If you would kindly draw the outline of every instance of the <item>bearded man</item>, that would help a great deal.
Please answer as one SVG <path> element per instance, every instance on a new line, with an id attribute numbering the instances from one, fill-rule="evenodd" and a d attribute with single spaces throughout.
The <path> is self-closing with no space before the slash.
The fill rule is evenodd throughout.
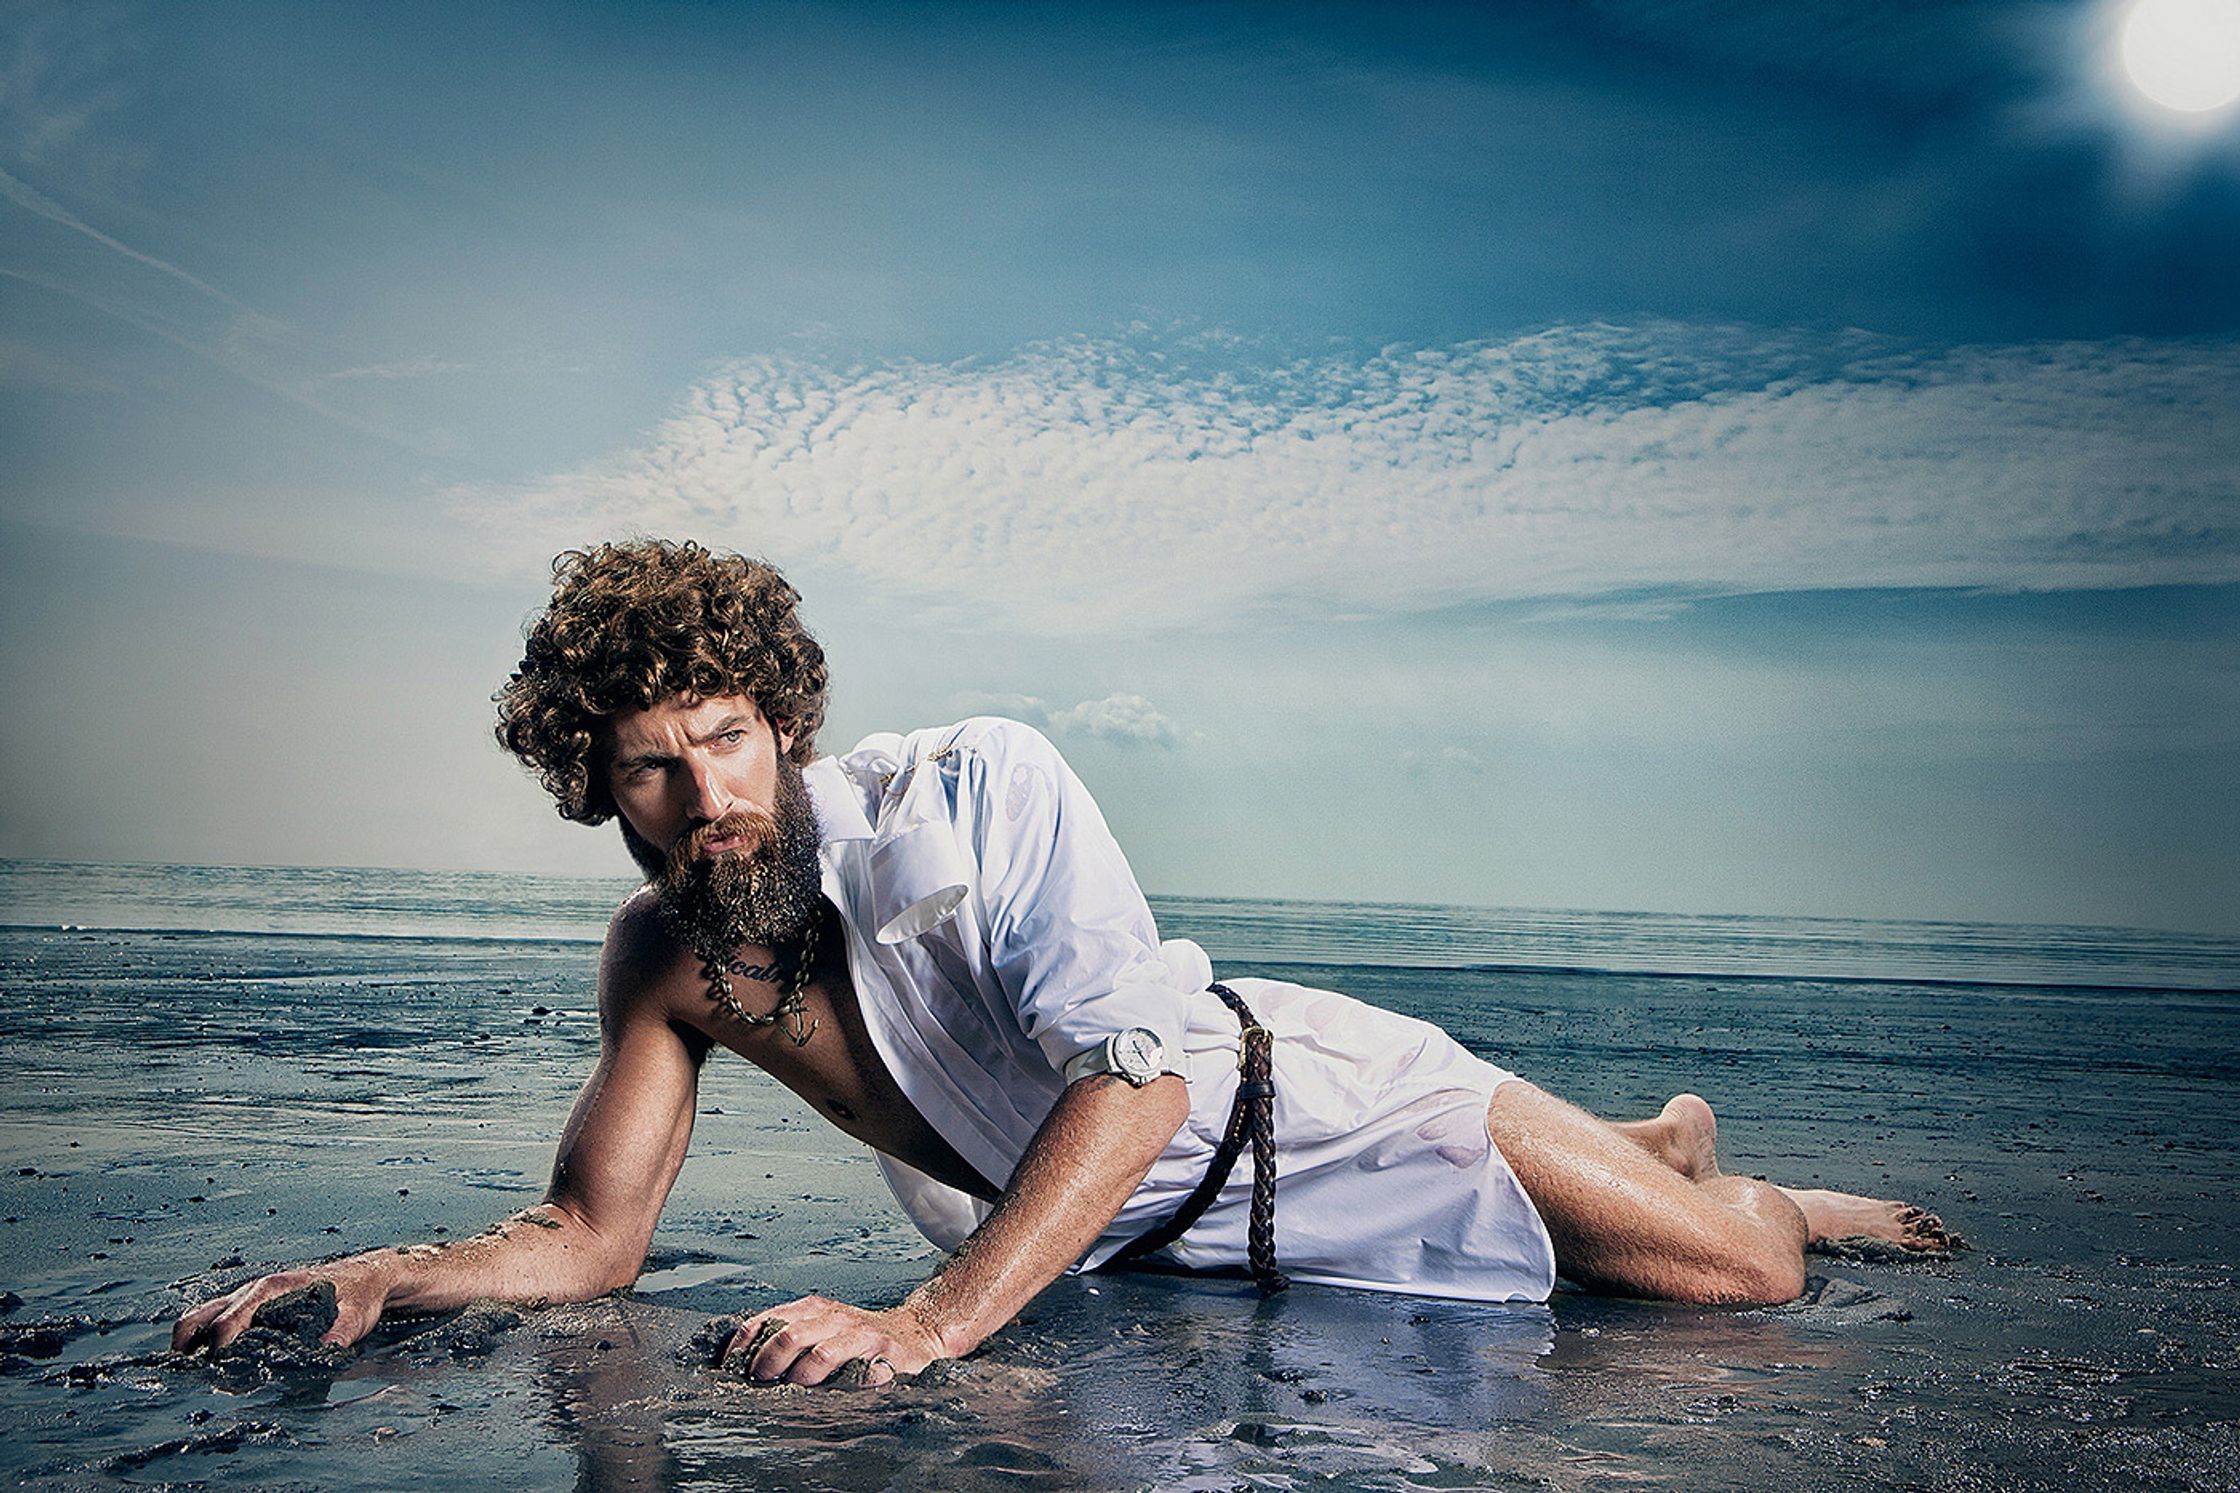
<path id="1" fill-rule="evenodd" d="M 499 741 L 537 772 L 565 817 L 593 825 L 613 817 L 649 881 L 615 913 L 600 958 L 601 1054 L 566 1126 L 545 1200 L 476 1239 L 370 1252 L 254 1281 L 183 1316 L 174 1345 L 230 1342 L 266 1301 L 321 1278 L 336 1286 L 335 1344 L 354 1342 L 390 1310 L 436 1311 L 485 1297 L 536 1303 L 587 1299 L 633 1282 L 688 1146 L 700 1069 L 719 1047 L 754 1062 L 875 1153 L 900 1203 L 948 1258 L 900 1304 L 873 1310 L 812 1296 L 750 1318 L 731 1342 L 757 1377 L 821 1383 L 851 1362 L 873 1384 L 970 1351 L 1063 1271 L 1143 1258 L 1198 1271 L 1248 1269 L 1269 1292 L 1295 1280 L 1481 1300 L 1543 1300 L 1561 1275 L 1580 1287 L 1686 1301 L 1772 1303 L 1800 1294 L 1808 1241 L 1861 1234 L 1920 1249 L 1949 1243 L 1935 1218 L 1899 1204 L 1720 1174 L 1710 1108 L 1682 1094 L 1652 1120 L 1607 1124 L 1468 1052 L 1435 1027 L 1342 996 L 1271 980 L 1218 981 L 1194 944 L 1160 940 L 1146 902 L 1092 799 L 1049 742 L 1024 724 L 990 718 L 865 741 L 842 757 L 816 755 L 828 681 L 822 651 L 797 618 L 798 594 L 767 564 L 686 544 L 644 541 L 568 553 L 499 705 Z"/>

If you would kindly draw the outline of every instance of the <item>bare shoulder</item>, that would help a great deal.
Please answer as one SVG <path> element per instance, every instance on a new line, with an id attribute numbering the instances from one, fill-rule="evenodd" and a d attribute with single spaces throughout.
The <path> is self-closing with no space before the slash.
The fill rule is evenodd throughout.
<path id="1" fill-rule="evenodd" d="M 610 921 L 602 950 L 599 983 L 599 1004 L 603 1023 L 612 1024 L 637 1016 L 671 1017 L 679 994 L 694 977 L 697 959 L 672 933 L 660 915 L 656 895 L 650 887 L 641 887 L 622 903 Z"/>

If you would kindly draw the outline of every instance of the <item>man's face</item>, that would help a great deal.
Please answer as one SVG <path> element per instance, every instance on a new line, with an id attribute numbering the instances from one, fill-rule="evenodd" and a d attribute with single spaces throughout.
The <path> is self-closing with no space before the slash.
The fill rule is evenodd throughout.
<path id="1" fill-rule="evenodd" d="M 622 817 L 624 840 L 659 893 L 662 910 L 676 932 L 698 949 L 728 951 L 743 943 L 777 946 L 800 938 L 818 912 L 821 877 L 814 812 L 798 768 L 784 756 L 793 737 L 773 729 L 750 698 L 681 696 L 609 722 L 607 758 L 610 790 Z"/>

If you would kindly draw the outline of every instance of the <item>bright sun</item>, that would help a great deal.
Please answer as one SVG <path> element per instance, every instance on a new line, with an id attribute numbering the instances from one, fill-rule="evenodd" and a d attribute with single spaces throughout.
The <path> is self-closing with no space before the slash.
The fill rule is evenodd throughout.
<path id="1" fill-rule="evenodd" d="M 2195 113 L 2221 108 L 2240 98 L 2240 0 L 2138 0 L 2123 24 L 2121 42 L 2124 65 L 2135 85 L 2153 101 L 2174 110 Z"/>

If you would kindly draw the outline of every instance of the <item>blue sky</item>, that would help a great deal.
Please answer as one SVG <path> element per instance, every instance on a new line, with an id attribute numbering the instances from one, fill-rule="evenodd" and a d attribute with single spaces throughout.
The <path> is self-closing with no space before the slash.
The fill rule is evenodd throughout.
<path id="1" fill-rule="evenodd" d="M 997 708 L 1044 724 L 1092 784 L 1152 891 L 2240 927 L 2240 118 L 2153 106 L 2114 65 L 2115 5 L 1667 4 L 1475 8 L 13 5 L 0 10 L 0 617 L 6 620 L 0 855 L 624 871 L 610 836 L 560 825 L 487 738 L 486 714 L 555 549 L 622 531 L 670 533 L 767 555 L 801 583 L 839 679 L 827 742 Z"/>

